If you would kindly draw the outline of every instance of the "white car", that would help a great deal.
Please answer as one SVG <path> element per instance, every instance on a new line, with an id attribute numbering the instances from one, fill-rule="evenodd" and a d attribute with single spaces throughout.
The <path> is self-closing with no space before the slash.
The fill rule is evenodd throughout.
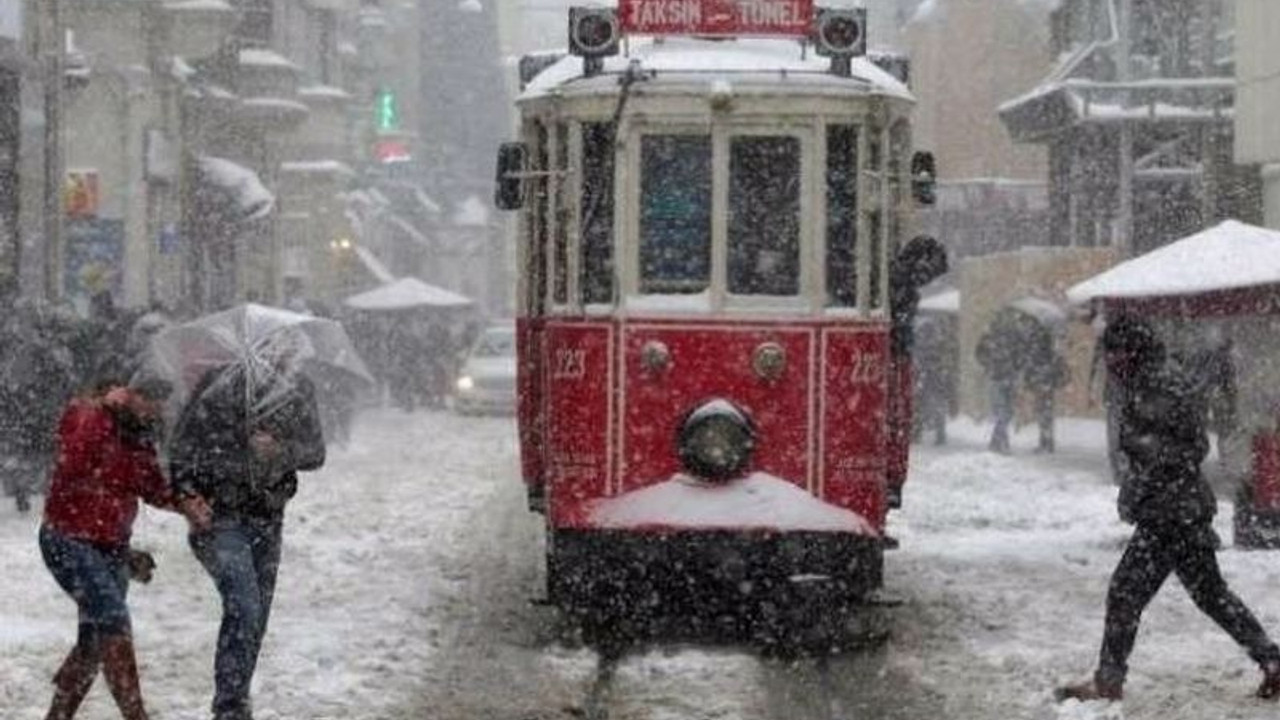
<path id="1" fill-rule="evenodd" d="M 516 407 L 516 347 L 514 326 L 509 323 L 489 326 L 481 335 L 472 348 L 457 380 L 454 404 L 455 410 L 463 414 L 488 413 L 514 414 Z"/>

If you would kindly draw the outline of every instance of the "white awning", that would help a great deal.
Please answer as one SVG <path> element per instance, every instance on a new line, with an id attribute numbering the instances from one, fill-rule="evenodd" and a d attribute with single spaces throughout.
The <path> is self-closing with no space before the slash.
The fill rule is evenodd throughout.
<path id="1" fill-rule="evenodd" d="M 224 189 L 244 212 L 246 220 L 257 220 L 265 217 L 274 209 L 275 197 L 265 186 L 256 172 L 249 168 L 229 160 L 210 156 L 203 156 L 198 159 L 198 168 L 203 177 L 209 182 Z"/>
<path id="2" fill-rule="evenodd" d="M 367 248 L 358 244 L 353 247 L 356 255 L 364 267 L 369 271 L 372 276 L 380 282 L 388 284 L 395 282 L 395 277 L 382 261 Z"/>
<path id="3" fill-rule="evenodd" d="M 1280 284 L 1280 232 L 1230 220 L 1120 264 L 1072 287 L 1067 293 L 1069 301 L 1079 304 L 1098 298 L 1127 298 L 1179 296 L 1265 285 Z"/>
<path id="4" fill-rule="evenodd" d="M 437 308 L 460 308 L 469 306 L 473 303 L 469 298 L 429 284 L 416 278 L 406 277 L 379 288 L 349 297 L 345 302 L 347 306 L 362 310 L 395 310 L 432 307 Z"/>
<path id="5" fill-rule="evenodd" d="M 959 289 L 949 289 L 924 298 L 920 301 L 919 308 L 920 312 L 929 312 L 947 314 L 959 314 L 961 307 L 961 297 Z"/>

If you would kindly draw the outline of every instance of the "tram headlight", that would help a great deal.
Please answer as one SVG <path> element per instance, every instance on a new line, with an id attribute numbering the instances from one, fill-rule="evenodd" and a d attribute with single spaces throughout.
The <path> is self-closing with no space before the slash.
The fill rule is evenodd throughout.
<path id="1" fill-rule="evenodd" d="M 754 424 L 746 413 L 726 400 L 716 399 L 704 403 L 689 413 L 681 423 L 677 438 L 677 452 L 682 465 L 694 476 L 709 480 L 727 480 L 739 475 L 746 469 L 755 446 L 756 434 Z"/>
<path id="2" fill-rule="evenodd" d="M 468 392 L 474 389 L 474 379 L 467 375 L 462 375 L 457 379 L 456 384 L 457 389 L 462 392 Z"/>

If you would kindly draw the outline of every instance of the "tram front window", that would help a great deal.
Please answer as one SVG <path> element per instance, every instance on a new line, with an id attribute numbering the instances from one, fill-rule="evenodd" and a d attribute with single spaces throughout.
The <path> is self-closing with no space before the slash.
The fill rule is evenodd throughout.
<path id="1" fill-rule="evenodd" d="M 708 288 L 711 268 L 712 144 L 710 135 L 644 135 L 641 144 L 640 256 L 640 292 L 645 293 L 698 293 Z"/>
<path id="2" fill-rule="evenodd" d="M 801 145 L 799 138 L 789 136 L 741 136 L 732 138 L 730 145 L 728 244 L 728 289 L 731 294 L 789 296 L 799 293 L 799 253 L 801 222 L 801 191 L 800 187 Z"/>

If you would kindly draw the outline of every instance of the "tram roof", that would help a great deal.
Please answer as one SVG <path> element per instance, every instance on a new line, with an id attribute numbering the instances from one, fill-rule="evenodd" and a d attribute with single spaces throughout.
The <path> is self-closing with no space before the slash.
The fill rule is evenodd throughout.
<path id="1" fill-rule="evenodd" d="M 744 82 L 752 86 L 788 86 L 817 93 L 833 91 L 884 95 L 914 101 L 911 91 L 899 80 L 863 56 L 852 59 L 852 77 L 843 77 L 830 73 L 830 62 L 794 40 L 768 39 L 711 39 L 677 38 L 631 40 L 629 53 L 605 59 L 603 72 L 590 77 L 583 76 L 583 59 L 572 56 L 566 57 L 538 74 L 529 84 L 519 99 L 532 100 L 570 89 L 585 92 L 617 93 L 617 79 L 633 61 L 639 61 L 641 69 L 655 74 L 645 85 L 687 86 L 691 83 L 709 84 L 719 80 Z"/>

